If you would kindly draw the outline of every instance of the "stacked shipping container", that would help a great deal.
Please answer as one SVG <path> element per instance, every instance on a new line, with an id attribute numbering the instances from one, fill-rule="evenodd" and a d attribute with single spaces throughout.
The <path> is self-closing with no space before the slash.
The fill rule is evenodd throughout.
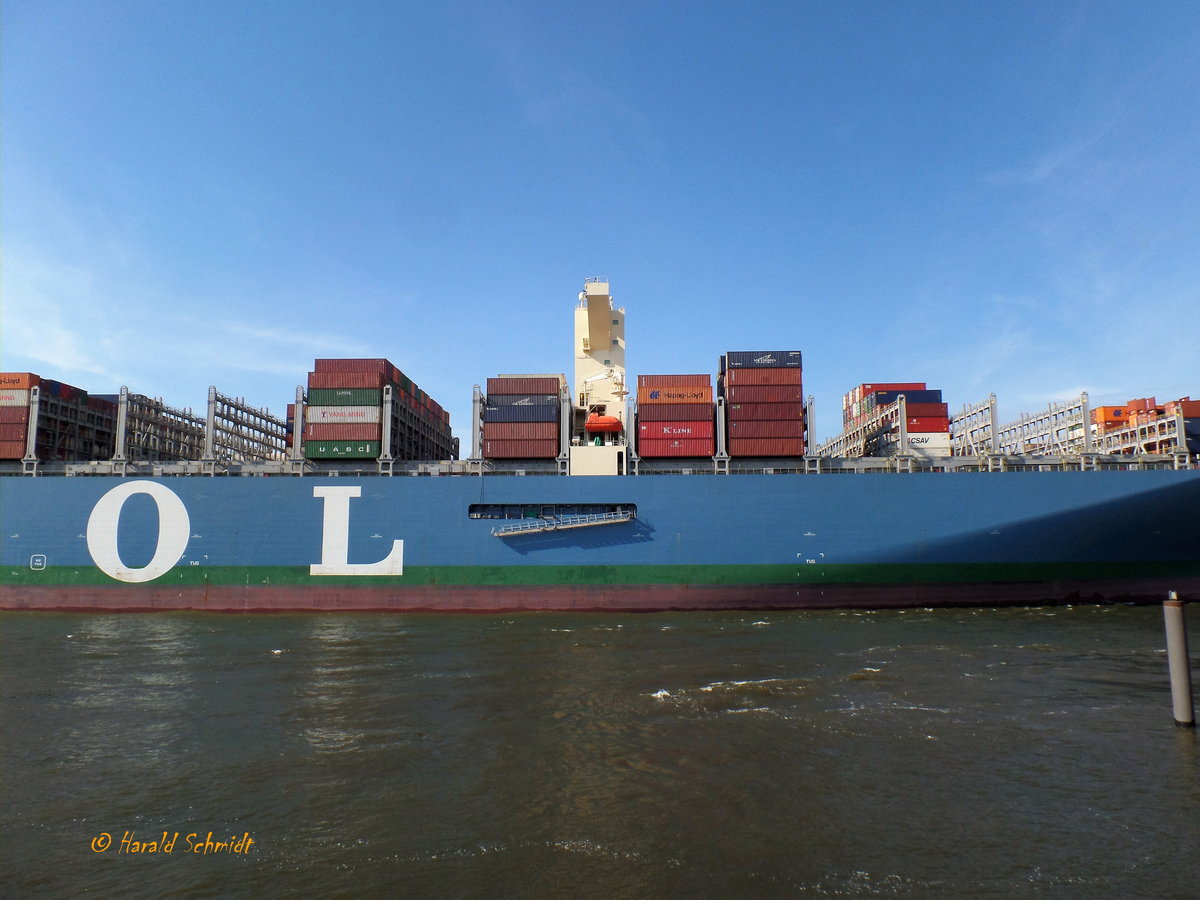
<path id="1" fill-rule="evenodd" d="M 857 386 L 842 397 L 843 424 L 846 430 L 850 430 L 869 421 L 878 407 L 885 406 L 894 401 L 900 393 L 905 394 L 907 402 L 914 402 L 912 394 L 928 392 L 926 382 L 911 382 L 907 383 L 865 383 Z M 881 403 L 879 395 L 890 396 L 890 400 Z M 940 391 L 937 400 L 921 400 L 915 402 L 940 402 Z"/>
<path id="2" fill-rule="evenodd" d="M 711 457 L 716 453 L 715 439 L 713 389 L 710 375 L 673 374 L 669 375 L 643 375 L 638 377 L 637 402 L 637 454 L 643 458 Z"/>
<path id="3" fill-rule="evenodd" d="M 27 445 L 27 433 L 30 410 L 30 389 L 40 384 L 40 377 L 31 373 L 2 373 L 0 377 L 0 459 L 19 459 L 25 456 Z"/>
<path id="4" fill-rule="evenodd" d="M 867 426 L 887 407 L 891 406 L 902 394 L 905 398 L 905 425 L 910 450 L 930 455 L 950 455 L 949 406 L 943 402 L 941 390 L 927 388 L 926 382 L 882 383 L 861 383 L 844 395 L 842 401 L 844 430 L 848 432 Z M 899 429 L 891 420 L 878 422 L 878 428 L 868 435 L 865 451 L 870 455 L 889 455 L 897 449 L 899 442 Z"/>
<path id="5" fill-rule="evenodd" d="M 565 384 L 564 375 L 510 375 L 488 378 L 482 428 L 482 456 L 487 459 L 555 459 L 560 451 L 561 399 Z"/>
<path id="6" fill-rule="evenodd" d="M 34 455 L 41 460 L 82 461 L 110 459 L 115 451 L 116 404 L 104 399 L 90 396 L 82 389 L 30 373 L 0 373 L 0 459 L 21 459 L 26 455 L 30 430 L 34 432 Z M 32 398 L 35 387 L 39 395 L 35 419 L 32 409 Z"/>
<path id="7" fill-rule="evenodd" d="M 803 456 L 805 452 L 805 429 L 801 351 L 730 351 L 720 358 L 719 389 L 726 402 L 727 452 L 730 457 L 784 457 Z"/>
<path id="8" fill-rule="evenodd" d="M 400 460 L 450 459 L 455 457 L 448 413 L 387 359 L 317 359 L 308 377 L 307 400 L 303 420 L 304 456 L 311 459 L 374 459 L 381 455 L 383 447 L 383 429 L 388 429 L 391 457 Z M 391 404 L 385 405 L 385 389 L 391 386 Z"/>

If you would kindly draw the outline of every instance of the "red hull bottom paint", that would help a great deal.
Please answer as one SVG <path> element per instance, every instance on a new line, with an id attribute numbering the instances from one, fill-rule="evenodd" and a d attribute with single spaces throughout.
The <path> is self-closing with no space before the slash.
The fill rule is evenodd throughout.
<path id="1" fill-rule="evenodd" d="M 1188 577 L 1167 584 L 1160 578 L 1075 582 L 980 584 L 903 584 L 799 586 L 774 585 L 718 586 L 615 585 L 543 587 L 467 587 L 357 588 L 350 590 L 286 587 L 137 588 L 57 587 L 52 589 L 0 586 L 0 609 L 17 610 L 133 612 L 187 610 L 218 612 L 385 611 L 495 612 L 523 610 L 581 611 L 624 611 L 810 609 L 854 608 L 865 609 L 1117 602 L 1160 602 L 1173 590 L 1184 600 L 1200 600 L 1200 578 Z"/>

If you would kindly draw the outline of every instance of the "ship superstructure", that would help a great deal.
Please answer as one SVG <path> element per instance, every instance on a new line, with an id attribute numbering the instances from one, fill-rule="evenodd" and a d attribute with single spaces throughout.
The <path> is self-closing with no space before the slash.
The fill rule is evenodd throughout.
<path id="1" fill-rule="evenodd" d="M 574 317 L 574 345 L 573 414 L 570 445 L 568 451 L 568 475 L 624 475 L 627 457 L 626 422 L 625 309 L 614 306 L 608 281 L 596 277 L 587 279 L 579 295 Z"/>

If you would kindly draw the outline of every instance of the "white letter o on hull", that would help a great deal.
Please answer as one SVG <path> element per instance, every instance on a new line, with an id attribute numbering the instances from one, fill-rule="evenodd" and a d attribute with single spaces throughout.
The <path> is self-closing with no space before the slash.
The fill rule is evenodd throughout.
<path id="1" fill-rule="evenodd" d="M 88 550 L 96 566 L 112 578 L 127 583 L 142 583 L 158 578 L 176 565 L 186 549 L 190 532 L 190 520 L 184 504 L 174 492 L 157 482 L 136 481 L 123 484 L 107 492 L 95 505 L 88 520 L 86 535 Z M 139 568 L 127 567 L 121 560 L 117 541 L 120 515 L 127 498 L 140 493 L 149 495 L 156 503 L 158 515 L 158 539 L 153 557 L 146 566 Z"/>

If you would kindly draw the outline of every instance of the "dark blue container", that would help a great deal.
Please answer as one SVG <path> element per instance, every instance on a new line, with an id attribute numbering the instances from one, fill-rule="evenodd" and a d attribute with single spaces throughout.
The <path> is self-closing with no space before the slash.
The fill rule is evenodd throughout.
<path id="1" fill-rule="evenodd" d="M 539 405 L 521 406 L 517 405 L 505 406 L 494 406 L 490 404 L 484 407 L 483 416 L 483 422 L 509 423 L 516 422 L 526 423 L 537 422 L 559 422 L 559 410 L 558 405 Z"/>
<path id="2" fill-rule="evenodd" d="M 1190 453 L 1200 453 L 1200 418 L 1188 418 L 1184 420 L 1184 436 L 1186 449 Z"/>
<path id="3" fill-rule="evenodd" d="M 724 371 L 728 368 L 801 368 L 801 350 L 777 350 L 775 351 L 729 351 L 722 358 L 720 371 Z"/>
<path id="4" fill-rule="evenodd" d="M 902 394 L 906 397 L 906 403 L 942 403 L 942 392 L 938 390 L 912 390 L 908 391 L 881 391 L 873 394 L 874 406 L 885 406 L 895 401 Z"/>
<path id="5" fill-rule="evenodd" d="M 495 394 L 487 396 L 487 406 L 500 408 L 507 407 L 551 406 L 557 407 L 559 403 L 559 398 L 557 394 L 513 394 L 509 395 Z"/>

